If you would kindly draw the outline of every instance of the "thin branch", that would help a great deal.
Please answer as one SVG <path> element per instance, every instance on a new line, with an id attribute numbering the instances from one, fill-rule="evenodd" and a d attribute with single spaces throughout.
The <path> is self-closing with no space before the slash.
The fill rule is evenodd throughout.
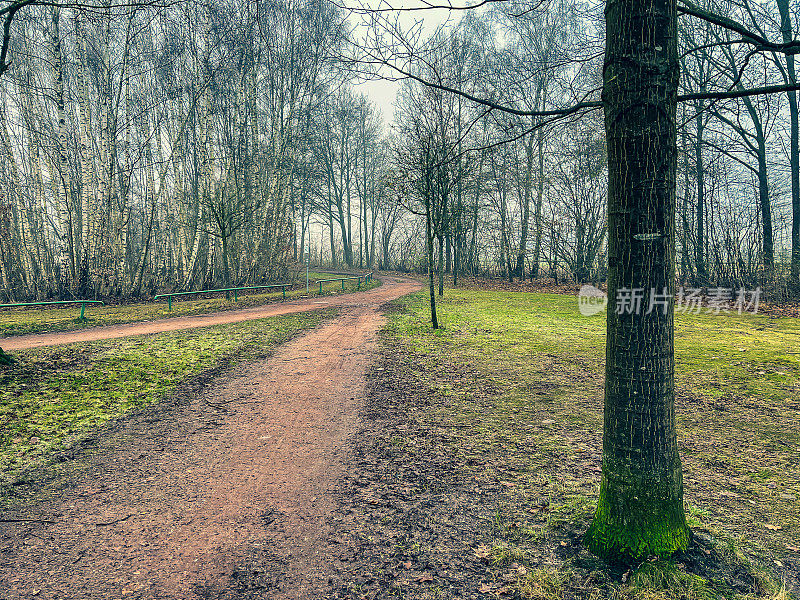
<path id="1" fill-rule="evenodd" d="M 789 55 L 800 54 L 800 40 L 796 40 L 786 43 L 775 43 L 726 16 L 718 15 L 702 9 L 687 0 L 679 0 L 678 12 L 684 14 L 689 15 L 724 28 L 737 33 L 743 37 L 746 42 L 756 45 L 761 50 L 769 50 Z"/>
<path id="2" fill-rule="evenodd" d="M 474 102 L 493 109 L 519 116 L 536 117 L 567 116 L 584 109 L 598 108 L 602 106 L 602 101 L 583 101 L 563 109 L 557 109 L 537 111 L 522 110 L 502 105 L 449 86 L 429 81 L 384 60 L 377 60 L 380 64 L 396 71 L 405 77 L 428 87 L 455 94 Z"/>
<path id="3" fill-rule="evenodd" d="M 122 8 L 138 8 L 151 7 L 168 8 L 184 2 L 186 0 L 153 0 L 129 1 L 106 4 L 95 4 L 83 2 L 64 2 L 56 0 L 18 0 L 11 3 L 0 10 L 0 17 L 10 12 L 15 12 L 24 7 L 30 5 L 64 8 L 83 10 L 94 12 L 107 12 L 110 10 Z"/>
<path id="4" fill-rule="evenodd" d="M 433 10 L 448 10 L 463 11 L 476 9 L 491 4 L 505 2 L 509 0 L 482 0 L 474 4 L 462 6 L 456 6 L 451 3 L 443 4 L 433 4 L 425 0 L 421 0 L 423 6 L 411 7 L 393 7 L 387 4 L 386 6 L 377 8 L 358 7 L 354 7 L 339 3 L 334 0 L 329 0 L 330 3 L 340 9 L 348 11 L 357 14 L 367 14 L 389 12 L 415 12 Z M 537 6 L 543 4 L 545 0 L 540 0 Z"/>
<path id="5" fill-rule="evenodd" d="M 735 91 L 717 92 L 695 93 L 680 95 L 677 97 L 678 102 L 705 99 L 728 99 L 787 92 L 800 90 L 800 83 L 795 84 L 777 85 L 766 86 L 758 88 L 737 90 Z"/>

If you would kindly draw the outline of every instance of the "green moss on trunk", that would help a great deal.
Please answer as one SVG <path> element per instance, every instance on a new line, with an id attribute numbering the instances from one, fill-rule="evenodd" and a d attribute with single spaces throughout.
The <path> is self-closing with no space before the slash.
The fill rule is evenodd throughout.
<path id="1" fill-rule="evenodd" d="M 686 550 L 691 534 L 686 522 L 682 500 L 683 492 L 679 461 L 674 467 L 678 471 L 668 474 L 637 474 L 625 466 L 605 458 L 599 500 L 594 519 L 585 537 L 585 542 L 592 553 L 611 561 L 635 561 L 651 556 L 666 558 L 680 551 Z"/>

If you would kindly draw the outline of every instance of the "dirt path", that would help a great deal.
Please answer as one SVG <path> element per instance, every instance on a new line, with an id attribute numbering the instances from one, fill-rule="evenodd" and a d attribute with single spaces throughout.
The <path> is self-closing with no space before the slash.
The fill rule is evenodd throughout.
<path id="1" fill-rule="evenodd" d="M 377 310 L 383 302 L 420 288 L 415 282 L 393 280 L 372 291 L 331 301 L 345 306 L 339 318 L 281 347 L 269 360 L 243 365 L 187 398 L 178 396 L 125 420 L 97 438 L 91 451 L 78 452 L 72 476 L 44 490 L 52 497 L 0 516 L 0 598 L 115 598 L 168 599 L 227 598 L 322 599 L 336 560 L 335 544 L 328 539 L 328 524 L 333 502 L 330 493 L 343 476 L 348 436 L 354 432 L 376 333 L 384 319 Z M 287 311 L 289 304 L 274 309 Z"/>
<path id="2" fill-rule="evenodd" d="M 402 295 L 404 286 L 413 285 L 409 280 L 395 277 L 381 277 L 382 285 L 369 291 L 301 300 L 209 314 L 171 318 L 135 323 L 91 328 L 74 331 L 4 337 L 0 339 L 0 344 L 6 352 L 38 347 L 110 339 L 197 328 L 258 319 L 292 313 L 308 311 L 330 306 L 346 306 L 365 303 L 382 303 Z"/>

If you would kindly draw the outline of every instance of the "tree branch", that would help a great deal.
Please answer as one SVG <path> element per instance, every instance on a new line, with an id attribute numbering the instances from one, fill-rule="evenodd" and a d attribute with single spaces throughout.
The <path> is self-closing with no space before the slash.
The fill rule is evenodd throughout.
<path id="1" fill-rule="evenodd" d="M 329 2 L 338 8 L 357 14 L 366 14 L 386 12 L 415 12 L 433 10 L 452 10 L 463 11 L 476 9 L 490 4 L 506 2 L 508 0 L 481 0 L 473 4 L 461 6 L 454 5 L 450 2 L 443 4 L 435 4 L 431 3 L 426 0 L 419 0 L 424 5 L 415 7 L 393 7 L 383 1 L 384 7 L 373 8 L 363 7 L 365 6 L 354 7 L 339 3 L 334 0 L 329 0 Z M 538 7 L 547 0 L 541 0 L 537 4 Z"/>
<path id="2" fill-rule="evenodd" d="M 680 95 L 677 97 L 678 102 L 705 99 L 728 99 L 753 96 L 758 95 L 796 91 L 800 90 L 800 83 L 794 84 L 774 85 L 757 88 L 737 90 L 735 91 L 717 92 L 695 93 Z"/>
<path id="3" fill-rule="evenodd" d="M 698 7 L 688 0 L 679 0 L 678 12 L 684 14 L 689 15 L 724 28 L 737 33 L 744 38 L 742 41 L 756 45 L 759 50 L 767 50 L 789 55 L 800 54 L 800 40 L 794 40 L 790 42 L 777 44 L 731 19 L 728 17 L 709 12 Z"/>
<path id="4" fill-rule="evenodd" d="M 537 117 L 567 116 L 584 109 L 598 108 L 602 106 L 602 101 L 583 101 L 566 108 L 536 111 L 517 109 L 499 104 L 494 102 L 446 85 L 429 81 L 384 60 L 377 60 L 380 64 L 396 71 L 405 77 L 428 87 L 455 94 L 476 103 L 492 109 L 520 116 Z"/>
<path id="5" fill-rule="evenodd" d="M 157 6 L 162 7 L 168 7 L 181 3 L 186 0 L 148 0 L 103 4 L 104 5 L 76 2 L 66 2 L 42 0 L 17 0 L 0 9 L 0 17 L 4 17 L 2 49 L 0 47 L 0 77 L 6 72 L 12 63 L 6 59 L 10 45 L 11 25 L 16 12 L 25 7 L 30 5 L 77 9 L 93 12 L 105 12 L 117 8 L 133 8 Z"/>

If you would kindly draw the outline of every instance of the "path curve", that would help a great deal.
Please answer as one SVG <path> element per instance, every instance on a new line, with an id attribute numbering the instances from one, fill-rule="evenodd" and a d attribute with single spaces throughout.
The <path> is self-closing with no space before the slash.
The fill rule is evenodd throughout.
<path id="1" fill-rule="evenodd" d="M 316 600 L 324 597 L 336 559 L 336 541 L 329 539 L 329 524 L 335 504 L 335 491 L 347 465 L 348 437 L 355 432 L 377 333 L 384 320 L 379 307 L 388 300 L 418 290 L 419 283 L 396 279 L 375 290 L 334 300 L 344 306 L 338 317 L 280 347 L 270 359 L 240 365 L 188 398 L 179 396 L 131 416 L 97 437 L 89 453 L 76 455 L 80 465 L 51 489 L 30 491 L 52 498 L 0 514 L 0 596 L 13 600 L 48 598 L 77 598 L 174 599 L 179 600 L 269 598 L 273 600 Z"/>
<path id="2" fill-rule="evenodd" d="M 291 301 L 236 310 L 208 314 L 160 319 L 158 320 L 90 328 L 73 331 L 33 334 L 0 338 L 0 344 L 6 352 L 40 347 L 82 342 L 86 342 L 198 328 L 222 324 L 235 323 L 293 313 L 309 311 L 331 306 L 347 306 L 363 303 L 386 302 L 404 294 L 409 285 L 419 285 L 408 279 L 384 276 L 380 278 L 382 285 L 369 291 Z"/>

